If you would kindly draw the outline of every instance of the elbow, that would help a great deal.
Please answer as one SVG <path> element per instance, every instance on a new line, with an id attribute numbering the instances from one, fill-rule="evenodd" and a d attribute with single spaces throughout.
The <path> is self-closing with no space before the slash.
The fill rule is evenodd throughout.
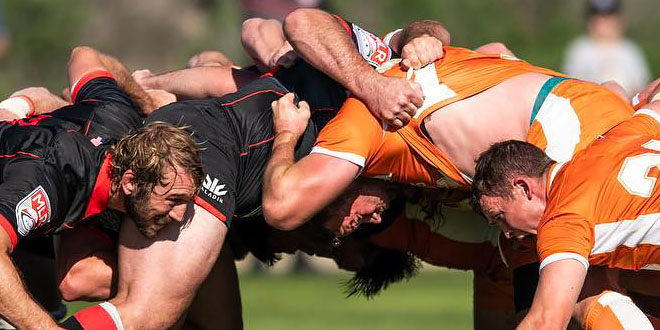
<path id="1" fill-rule="evenodd" d="M 305 28 L 313 18 L 313 17 L 322 13 L 326 14 L 321 10 L 310 8 L 300 8 L 295 10 L 286 16 L 283 25 L 283 30 L 286 36 L 288 37 L 300 35 L 305 32 Z"/>
<path id="2" fill-rule="evenodd" d="M 269 202 L 265 201 L 262 205 L 264 218 L 267 224 L 279 230 L 290 231 L 295 229 L 304 224 L 306 219 L 302 218 L 295 212 L 295 208 L 288 205 L 290 203 Z"/>
<path id="3" fill-rule="evenodd" d="M 255 33 L 259 30 L 260 25 L 265 21 L 261 18 L 249 18 L 243 22 L 241 32 L 241 41 L 244 46 L 249 45 L 252 38 L 254 38 Z"/>
<path id="4" fill-rule="evenodd" d="M 86 58 L 92 56 L 98 56 L 98 52 L 93 48 L 89 46 L 77 46 L 72 49 L 70 56 L 70 63 L 75 61 L 77 59 L 82 58 Z"/>

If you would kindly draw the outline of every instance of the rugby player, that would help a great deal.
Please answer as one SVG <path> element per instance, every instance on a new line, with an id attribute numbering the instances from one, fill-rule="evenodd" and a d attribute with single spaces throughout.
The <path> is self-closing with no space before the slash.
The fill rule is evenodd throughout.
<path id="1" fill-rule="evenodd" d="M 610 329 L 652 329 L 651 324 L 627 297 L 610 291 L 581 301 L 573 312 L 587 270 L 591 264 L 631 270 L 656 269 L 660 261 L 657 251 L 659 221 L 657 200 L 660 195 L 656 186 L 659 153 L 658 140 L 660 136 L 660 100 L 648 104 L 636 112 L 634 117 L 618 125 L 568 162 L 555 162 L 534 146 L 523 142 L 509 141 L 496 144 L 480 156 L 473 186 L 473 192 L 481 210 L 489 220 L 495 222 L 512 235 L 533 234 L 538 236 L 537 247 L 540 260 L 540 279 L 531 309 L 521 324 L 521 328 L 550 329 L 564 327 L 573 313 L 587 329 L 608 325 Z"/>
<path id="2" fill-rule="evenodd" d="M 0 315 L 19 329 L 42 329 L 57 328 L 55 321 L 33 301 L 25 289 L 10 257 L 12 251 L 20 241 L 29 237 L 62 232 L 81 224 L 87 224 L 92 216 L 106 209 L 117 210 L 131 214 L 141 231 L 150 235 L 172 220 L 181 221 L 187 202 L 191 200 L 202 178 L 202 170 L 195 144 L 185 131 L 163 124 L 153 124 L 127 135 L 131 131 L 143 126 L 141 116 L 153 111 L 152 103 L 119 62 L 88 47 L 77 47 L 72 52 L 68 70 L 74 104 L 62 108 L 45 115 L 39 115 L 0 124 L 0 132 L 3 142 L 1 163 L 3 176 L 0 182 L 0 192 L 3 197 L 0 206 L 0 241 L 3 245 L 0 261 L 3 283 L 0 287 Z M 153 162 L 153 157 L 163 157 L 157 162 Z"/>
<path id="3" fill-rule="evenodd" d="M 274 136 L 271 103 L 292 90 L 315 111 L 310 120 L 301 125 L 306 137 L 294 148 L 300 157 L 309 152 L 319 129 L 336 113 L 346 96 L 345 89 L 329 78 L 315 71 L 304 62 L 299 62 L 291 68 L 254 81 L 232 94 L 217 98 L 176 102 L 160 109 L 147 118 L 146 122 L 163 121 L 187 126 L 193 137 L 202 144 L 201 157 L 207 171 L 202 188 L 195 199 L 194 216 L 184 225 L 167 226 L 158 234 L 156 243 L 143 237 L 131 222 L 126 222 L 120 232 L 118 256 L 121 262 L 118 266 L 117 295 L 101 308 L 97 306 L 85 309 L 74 315 L 83 329 L 110 329 L 136 325 L 148 329 L 161 329 L 174 325 L 194 296 L 196 290 L 214 264 L 224 240 L 228 224 L 234 218 L 250 217 L 261 213 L 261 177 L 272 148 Z M 158 87 L 178 95 L 190 95 L 200 90 L 212 90 L 198 84 L 189 84 L 182 77 L 200 66 L 160 76 L 174 80 Z M 102 323 L 84 322 L 91 319 L 108 320 Z M 219 78 L 206 75 L 202 82 Z M 204 70 L 227 68 L 206 66 Z M 388 54 L 394 53 L 388 47 Z M 166 88 L 178 84 L 176 88 Z M 172 271 L 173 264 L 178 266 Z"/>
<path id="4" fill-rule="evenodd" d="M 508 138 L 528 140 L 544 147 L 554 159 L 569 160 L 575 152 L 618 123 L 630 117 L 633 111 L 631 106 L 602 86 L 563 77 L 560 73 L 533 66 L 521 60 L 498 54 L 481 54 L 461 48 L 446 46 L 443 60 L 414 71 L 411 78 L 420 83 L 425 93 L 424 105 L 416 110 L 415 117 L 407 126 L 395 132 L 383 131 L 383 123 L 370 115 L 364 103 L 353 97 L 349 98 L 339 113 L 321 132 L 311 154 L 294 164 L 291 151 L 298 137 L 288 131 L 287 123 L 275 123 L 280 129 L 274 143 L 275 147 L 264 178 L 264 213 L 268 222 L 281 229 L 295 228 L 337 196 L 358 174 L 411 184 L 431 187 L 468 189 L 470 178 L 474 173 L 474 159 L 493 142 Z M 274 105 L 276 113 L 305 116 L 299 109 L 285 99 Z M 385 74 L 405 78 L 408 72 L 395 65 Z M 339 49 L 339 54 L 350 53 L 350 49 Z"/>

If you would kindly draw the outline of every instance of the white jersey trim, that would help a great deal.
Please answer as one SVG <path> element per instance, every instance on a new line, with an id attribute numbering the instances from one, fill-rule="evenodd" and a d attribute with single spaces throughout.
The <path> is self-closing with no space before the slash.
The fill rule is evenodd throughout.
<path id="1" fill-rule="evenodd" d="M 595 241 L 591 253 L 592 254 L 608 253 L 614 251 L 620 246 L 624 246 L 633 248 L 638 245 L 643 244 L 660 245 L 660 213 L 654 213 L 650 214 L 642 215 L 634 219 L 630 219 L 607 223 L 596 224 L 594 231 L 594 237 Z"/>
<path id="2" fill-rule="evenodd" d="M 122 323 L 120 315 L 116 307 L 111 303 L 107 301 L 100 304 L 98 305 L 101 307 L 109 314 L 115 324 L 117 330 L 124 330 L 123 323 Z"/>
<path id="3" fill-rule="evenodd" d="M 366 162 L 366 158 L 359 155 L 347 152 L 342 152 L 330 150 L 319 146 L 315 146 L 310 153 L 311 154 L 315 153 L 322 154 L 345 160 L 364 168 Z"/>
<path id="4" fill-rule="evenodd" d="M 660 124 L 660 115 L 656 112 L 652 110 L 643 108 L 638 110 L 634 113 L 635 116 L 639 114 L 643 114 L 649 116 L 653 118 Z"/>
<path id="5" fill-rule="evenodd" d="M 648 319 L 640 309 L 634 304 L 630 298 L 619 293 L 615 292 L 606 292 L 598 298 L 598 303 L 605 307 L 609 307 L 623 327 L 623 329 L 630 330 L 640 330 L 653 329 L 652 325 Z"/>
<path id="6" fill-rule="evenodd" d="M 586 271 L 589 267 L 589 263 L 587 259 L 581 255 L 577 253 L 567 252 L 560 253 L 555 253 L 550 255 L 543 260 L 542 260 L 540 264 L 539 271 L 548 265 L 554 262 L 562 260 L 571 259 L 578 261 L 584 265 Z"/>

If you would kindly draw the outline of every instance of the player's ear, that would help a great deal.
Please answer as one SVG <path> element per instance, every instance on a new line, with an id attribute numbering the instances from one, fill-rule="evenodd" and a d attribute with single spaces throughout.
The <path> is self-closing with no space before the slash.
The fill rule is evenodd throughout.
<path id="1" fill-rule="evenodd" d="M 130 169 L 129 169 L 123 173 L 120 181 L 120 185 L 123 192 L 126 196 L 133 194 L 137 189 L 135 181 L 135 173 Z"/>
<path id="2" fill-rule="evenodd" d="M 519 190 L 519 191 L 523 196 L 529 200 L 531 200 L 532 196 L 532 191 L 531 193 L 530 185 L 528 179 L 530 178 L 521 177 L 517 177 L 513 179 L 513 182 L 514 190 Z"/>

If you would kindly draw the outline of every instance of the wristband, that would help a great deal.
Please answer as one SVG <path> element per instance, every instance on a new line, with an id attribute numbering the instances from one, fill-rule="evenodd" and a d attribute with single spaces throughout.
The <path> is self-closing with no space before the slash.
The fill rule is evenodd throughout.
<path id="1" fill-rule="evenodd" d="M 0 108 L 5 109 L 14 114 L 20 118 L 24 118 L 33 113 L 35 108 L 33 102 L 28 96 L 22 95 L 17 96 L 13 96 L 1 102 L 0 103 Z"/>

